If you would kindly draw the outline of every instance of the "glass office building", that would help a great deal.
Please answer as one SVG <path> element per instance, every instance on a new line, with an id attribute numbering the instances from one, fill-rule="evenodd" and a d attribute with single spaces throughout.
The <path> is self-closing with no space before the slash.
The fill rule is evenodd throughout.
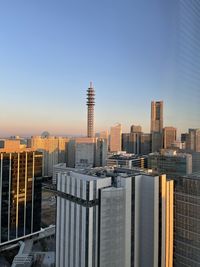
<path id="1" fill-rule="evenodd" d="M 0 152 L 0 228 L 0 244 L 12 240 L 19 238 L 40 230 L 41 218 L 41 201 L 42 179 L 42 152 L 24 151 L 22 152 L 8 153 L 4 152 Z"/>
<path id="2" fill-rule="evenodd" d="M 200 266 L 200 203 L 200 177 L 191 177 L 189 178 L 180 178 L 175 181 L 174 206 L 174 267 L 185 266 Z"/>

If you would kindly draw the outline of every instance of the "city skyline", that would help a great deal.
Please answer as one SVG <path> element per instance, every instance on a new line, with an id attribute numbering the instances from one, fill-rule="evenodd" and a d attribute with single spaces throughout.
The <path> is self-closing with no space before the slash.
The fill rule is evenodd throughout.
<path id="1" fill-rule="evenodd" d="M 69 126 L 65 133 L 64 131 L 59 129 L 55 130 L 54 125 L 47 129 L 42 126 L 38 129 L 36 124 L 36 128 L 31 128 L 31 130 L 27 132 L 22 130 L 21 129 L 17 131 L 15 130 L 11 130 L 10 132 L 6 132 L 2 127 L 0 130 L 0 138 L 4 137 L 19 136 L 23 137 L 34 136 L 39 136 L 43 134 L 41 133 L 47 132 L 51 134 L 49 135 L 60 136 L 87 136 L 87 111 L 86 106 L 84 106 L 85 108 L 84 112 L 85 117 L 82 118 L 82 124 L 81 124 L 83 127 L 75 132 L 71 131 Z M 123 133 L 130 132 L 130 129 L 131 125 L 135 125 L 137 124 L 141 126 L 144 133 L 151 133 L 151 102 L 154 101 L 161 101 L 159 100 L 153 100 L 149 102 L 149 114 L 145 114 L 146 116 L 145 121 L 149 124 L 145 127 L 142 121 L 138 120 L 138 119 L 134 121 L 130 121 L 124 125 L 118 121 L 116 120 L 110 125 L 100 127 L 98 126 L 98 122 L 96 118 L 96 111 L 95 109 L 94 116 L 95 123 L 94 128 L 94 133 L 99 133 L 106 130 L 106 131 L 110 131 L 110 130 L 114 125 L 121 124 Z M 191 127 L 189 123 L 185 128 L 180 128 L 176 125 L 174 124 L 173 119 L 167 121 L 172 122 L 167 124 L 165 118 L 165 101 L 161 100 L 164 104 L 164 123 L 163 127 L 176 127 L 179 139 L 180 139 L 181 132 L 182 133 L 188 132 L 189 128 L 199 129 L 199 125 L 195 123 L 196 127 Z"/>
<path id="2" fill-rule="evenodd" d="M 68 3 L 61 2 L 59 6 L 53 1 L 27 3 L 23 0 L 19 3 L 11 3 L 1 2 L 0 31 L 0 73 L 1 103 L 0 108 L 1 136 L 18 135 L 32 135 L 39 134 L 45 130 L 57 135 L 74 134 L 86 135 L 86 125 L 85 92 L 91 79 L 94 83 L 96 92 L 95 125 L 96 132 L 110 128 L 115 122 L 120 122 L 123 127 L 123 131 L 127 131 L 132 124 L 141 124 L 145 132 L 149 132 L 150 126 L 150 101 L 155 100 L 163 100 L 165 104 L 164 113 L 165 126 L 175 126 L 179 132 L 185 132 L 189 128 L 199 128 L 199 78 L 191 72 L 194 66 L 188 64 L 199 51 L 197 47 L 198 37 L 192 47 L 186 35 L 182 34 L 182 47 L 177 47 L 179 42 L 174 25 L 178 25 L 184 22 L 177 15 L 179 10 L 178 1 L 171 0 L 166 3 L 159 3 L 155 0 L 151 4 L 144 1 L 127 1 L 122 4 L 120 0 L 113 3 L 106 1 L 95 3 L 89 0 L 85 3 Z M 179 57 L 179 50 L 185 53 L 187 61 L 181 65 L 183 57 Z M 188 74 L 182 79 L 179 65 L 184 66 L 184 72 Z M 199 64 L 198 57 L 196 57 L 195 66 Z M 196 19 L 195 14 L 191 14 L 194 20 Z M 183 48 L 189 48 L 186 52 Z M 189 53 L 193 48 L 193 54 Z"/>

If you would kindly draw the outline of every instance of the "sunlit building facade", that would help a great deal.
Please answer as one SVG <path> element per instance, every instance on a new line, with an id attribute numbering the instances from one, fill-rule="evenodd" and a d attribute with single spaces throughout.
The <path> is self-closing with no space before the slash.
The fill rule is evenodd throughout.
<path id="1" fill-rule="evenodd" d="M 110 152 L 117 152 L 122 150 L 122 142 L 121 138 L 122 134 L 122 128 L 121 124 L 117 124 L 119 125 L 116 125 L 112 127 L 111 126 L 110 135 Z"/>
<path id="2" fill-rule="evenodd" d="M 30 137 L 32 138 L 28 140 L 28 146 L 32 149 L 43 152 L 43 175 L 46 176 L 52 176 L 53 174 L 53 166 L 59 163 L 67 162 L 66 161 L 66 153 L 67 145 L 69 141 L 69 139 L 64 137 L 56 137 L 48 135 L 44 135 L 46 136 L 36 136 Z"/>
<path id="3" fill-rule="evenodd" d="M 177 129 L 173 127 L 164 127 L 163 132 L 163 147 L 164 149 L 168 149 L 172 147 L 172 146 L 175 142 L 177 137 Z"/>
<path id="4" fill-rule="evenodd" d="M 151 125 L 152 143 L 152 152 L 154 152 L 158 151 L 162 148 L 163 144 L 163 101 L 152 101 L 151 104 Z"/>

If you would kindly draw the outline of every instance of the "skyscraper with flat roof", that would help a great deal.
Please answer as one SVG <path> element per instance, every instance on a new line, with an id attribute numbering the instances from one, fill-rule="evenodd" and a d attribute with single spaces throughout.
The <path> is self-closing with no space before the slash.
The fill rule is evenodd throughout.
<path id="1" fill-rule="evenodd" d="M 152 152 L 154 152 L 159 151 L 162 147 L 162 141 L 163 123 L 163 101 L 152 101 L 151 104 L 151 125 L 152 143 Z"/>
<path id="2" fill-rule="evenodd" d="M 92 176 L 70 171 L 65 167 L 58 172 L 57 188 L 58 192 L 57 203 L 56 254 L 56 267 L 83 267 L 96 266 L 104 267 L 117 266 L 130 267 L 130 232 L 130 227 L 126 228 L 130 215 L 126 211 L 126 202 L 128 202 L 128 194 L 123 186 L 113 187 L 111 177 L 100 178 L 96 176 Z M 126 242 L 126 234 L 129 238 Z M 126 258 L 127 252 L 129 257 Z"/>
<path id="3" fill-rule="evenodd" d="M 122 134 L 122 128 L 121 124 L 117 124 L 117 125 L 111 127 L 110 134 L 110 151 L 112 152 L 116 152 L 121 151 L 122 147 L 122 142 L 121 138 Z"/>
<path id="4" fill-rule="evenodd" d="M 171 267 L 173 259 L 173 181 L 168 181 L 165 175 L 159 176 L 153 176 L 142 174 L 131 174 L 114 171 L 103 169 L 92 169 L 87 172 L 69 169 L 64 166 L 54 167 L 58 178 L 56 194 L 57 194 L 57 216 L 56 239 L 56 267 L 120 267 L 131 267 L 138 266 L 147 267 L 152 266 L 157 267 L 164 266 Z"/>
<path id="5" fill-rule="evenodd" d="M 43 175 L 46 176 L 52 176 L 53 174 L 53 166 L 56 164 L 66 162 L 66 150 L 69 139 L 65 137 L 57 137 L 43 134 L 40 136 L 32 136 L 28 141 L 28 146 L 32 149 L 43 152 Z"/>
<path id="6" fill-rule="evenodd" d="M 130 129 L 130 132 L 133 133 L 141 133 L 142 131 L 142 127 L 139 125 L 132 125 Z"/>
<path id="7" fill-rule="evenodd" d="M 9 152 L 5 151 L 0 151 L 0 244 L 24 237 L 35 232 L 40 231 L 41 221 L 41 203 L 42 181 L 42 153 L 28 150 L 22 151 L 18 150 L 18 151 Z"/>
<path id="8" fill-rule="evenodd" d="M 166 149 L 171 148 L 171 146 L 175 143 L 177 135 L 177 129 L 173 127 L 164 127 L 163 132 L 163 147 Z"/>

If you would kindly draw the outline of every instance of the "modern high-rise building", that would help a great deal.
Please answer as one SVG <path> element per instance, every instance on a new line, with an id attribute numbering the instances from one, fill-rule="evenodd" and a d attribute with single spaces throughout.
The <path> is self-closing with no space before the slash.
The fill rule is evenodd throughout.
<path id="1" fill-rule="evenodd" d="M 125 243 L 126 231 L 126 213 L 125 204 L 126 200 L 125 189 L 121 187 L 117 188 L 111 186 L 111 177 L 97 178 L 99 177 L 85 175 L 73 172 L 63 168 L 62 172 L 58 173 L 57 191 L 58 189 L 57 203 L 56 260 L 56 267 L 96 267 L 125 266 L 131 266 L 126 264 L 126 250 Z"/>
<path id="2" fill-rule="evenodd" d="M 75 138 L 70 140 L 68 144 L 67 153 L 67 166 L 73 168 L 91 168 L 96 167 L 105 166 L 107 157 L 107 141 L 106 139 L 98 138 L 90 138 L 84 137 L 82 138 Z"/>
<path id="3" fill-rule="evenodd" d="M 142 127 L 139 125 L 132 125 L 130 129 L 130 132 L 133 133 L 141 133 L 142 131 Z"/>
<path id="4" fill-rule="evenodd" d="M 196 175 L 192 175 L 187 178 L 179 177 L 174 182 L 174 238 L 174 267 L 185 266 L 200 266 L 200 177 Z"/>
<path id="5" fill-rule="evenodd" d="M 152 101 L 151 104 L 151 125 L 152 143 L 152 152 L 154 152 L 158 151 L 162 148 L 163 144 L 162 146 L 163 137 L 162 139 L 163 123 L 163 101 Z"/>
<path id="6" fill-rule="evenodd" d="M 122 134 L 122 128 L 121 124 L 118 124 L 116 125 L 112 127 L 111 126 L 110 135 L 110 152 L 117 152 L 122 150 L 122 142 L 121 138 Z"/>
<path id="7" fill-rule="evenodd" d="M 94 136 L 94 114 L 95 98 L 95 91 L 93 87 L 92 82 L 90 82 L 90 86 L 87 91 L 87 104 L 88 108 L 87 121 L 87 137 L 89 138 L 93 138 Z"/>
<path id="8" fill-rule="evenodd" d="M 124 153 L 120 154 L 115 154 L 108 157 L 106 166 L 110 167 L 113 166 L 117 166 L 123 168 L 131 169 L 134 168 L 143 169 L 147 169 L 148 165 L 148 157 L 146 156 L 137 156 L 133 154 L 129 154 Z"/>
<path id="9" fill-rule="evenodd" d="M 181 136 L 181 142 L 186 142 L 188 137 L 188 133 L 182 133 Z"/>
<path id="10" fill-rule="evenodd" d="M 42 181 L 42 153 L 29 150 L 20 151 L 22 150 L 15 148 L 13 152 L 2 149 L 0 151 L 0 245 L 7 242 L 20 238 L 22 238 L 35 232 L 40 231 L 41 223 L 41 203 Z"/>
<path id="11" fill-rule="evenodd" d="M 141 152 L 141 137 L 142 133 L 140 132 L 131 132 L 129 138 L 129 152 L 134 154 L 139 155 Z"/>
<path id="12" fill-rule="evenodd" d="M 63 267 L 112 267 L 129 267 L 138 266 L 147 267 L 152 266 L 157 267 L 164 266 L 171 267 L 173 259 L 173 181 L 168 181 L 165 176 L 151 176 L 143 174 L 137 175 L 118 172 L 104 169 L 89 170 L 89 176 L 84 169 L 83 173 L 68 168 L 64 167 L 57 170 L 58 181 L 57 186 L 57 216 L 56 239 L 56 266 Z"/>
<path id="13" fill-rule="evenodd" d="M 157 267 L 169 267 L 173 266 L 173 212 L 173 195 L 174 189 L 172 180 L 167 180 L 165 174 L 159 177 L 157 176 L 137 175 L 132 183 L 133 197 L 132 201 L 132 215 L 133 221 L 132 232 L 134 236 L 133 241 L 134 251 L 132 248 L 132 263 L 131 267 L 139 266 L 144 267 L 148 267 L 152 266 Z"/>
<path id="14" fill-rule="evenodd" d="M 186 140 L 186 149 L 189 150 L 196 152 L 200 152 L 200 129 L 189 129 L 189 133 Z"/>
<path id="15" fill-rule="evenodd" d="M 100 139 L 104 139 L 104 142 L 108 143 L 107 144 L 107 149 L 108 151 L 109 141 L 109 134 L 107 130 L 106 131 L 102 131 L 99 133 L 99 137 Z"/>
<path id="16" fill-rule="evenodd" d="M 172 146 L 175 142 L 177 137 L 177 129 L 173 127 L 164 127 L 163 132 L 163 147 L 164 149 L 168 149 L 172 147 Z"/>
<path id="17" fill-rule="evenodd" d="M 109 136 L 108 131 L 101 131 L 99 134 L 99 138 L 100 138 L 108 140 Z"/>
<path id="18" fill-rule="evenodd" d="M 40 136 L 32 136 L 28 141 L 28 147 L 29 147 L 34 150 L 41 151 L 43 154 L 43 176 L 50 176 L 50 178 L 53 174 L 53 166 L 59 163 L 67 162 L 66 161 L 66 155 L 67 145 L 69 141 L 69 139 L 64 137 L 59 137 L 51 136 L 47 133 L 45 133 Z"/>
<path id="19" fill-rule="evenodd" d="M 132 132 L 130 133 L 122 133 L 122 151 L 126 151 L 128 153 L 132 153 L 138 155 L 148 155 L 151 151 L 151 134 L 139 132 Z"/>
<path id="20" fill-rule="evenodd" d="M 170 178 L 175 179 L 176 177 L 188 175 L 192 173 L 192 155 L 185 153 L 179 153 L 178 154 L 176 150 L 166 150 L 162 149 L 160 153 L 157 152 L 149 154 L 148 159 L 148 168 L 151 169 L 159 174 L 165 174 Z"/>
<path id="21" fill-rule="evenodd" d="M 151 104 L 151 132 L 157 132 L 162 133 L 163 127 L 163 101 L 152 101 Z"/>
<path id="22" fill-rule="evenodd" d="M 12 151 L 16 151 L 20 150 L 21 146 L 20 141 L 19 139 L 1 139 L 0 142 L 0 150 Z"/>
<path id="23" fill-rule="evenodd" d="M 106 163 L 108 151 L 108 140 L 103 138 L 99 138 L 96 140 L 95 157 L 95 167 L 102 167 L 106 166 Z"/>
<path id="24" fill-rule="evenodd" d="M 131 153 L 130 150 L 130 140 L 129 142 L 130 138 L 130 133 L 122 133 L 122 151 L 126 151 L 127 153 Z"/>
<path id="25" fill-rule="evenodd" d="M 148 155 L 151 151 L 152 144 L 150 143 L 152 142 L 151 138 L 151 134 L 147 133 L 142 133 L 141 136 L 141 147 L 140 154 L 143 155 Z"/>

